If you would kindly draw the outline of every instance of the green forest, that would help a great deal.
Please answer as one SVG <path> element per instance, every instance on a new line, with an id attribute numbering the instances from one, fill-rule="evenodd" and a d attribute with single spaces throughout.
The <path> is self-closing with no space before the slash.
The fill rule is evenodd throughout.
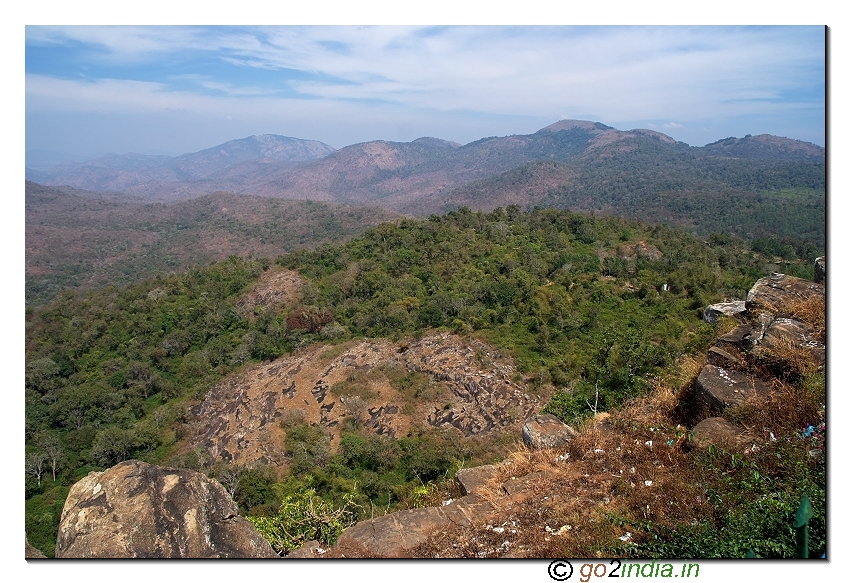
<path id="1" fill-rule="evenodd" d="M 517 379 L 532 386 L 554 386 L 554 396 L 544 409 L 573 424 L 592 414 L 586 402 L 598 391 L 598 410 L 607 410 L 646 390 L 650 379 L 683 355 L 705 352 L 716 332 L 700 318 L 705 305 L 726 299 L 743 299 L 755 280 L 775 269 L 811 279 L 813 261 L 823 250 L 801 240 L 766 237 L 750 241 L 719 232 L 699 239 L 678 228 L 551 209 L 523 210 L 515 206 L 484 213 L 463 208 L 441 216 L 384 223 L 347 242 L 299 250 L 278 257 L 274 264 L 297 271 L 307 280 L 298 305 L 281 311 L 246 313 L 236 301 L 272 264 L 272 260 L 235 256 L 207 266 L 82 293 L 64 291 L 47 305 L 26 308 L 26 532 L 31 543 L 52 557 L 59 515 L 70 486 L 87 473 L 132 458 L 202 470 L 226 484 L 243 511 L 266 533 L 274 532 L 281 507 L 303 508 L 304 491 L 324 500 L 332 529 L 321 535 L 330 538 L 343 527 L 376 511 L 418 506 L 461 464 L 493 462 L 492 452 L 473 450 L 432 431 L 394 439 L 371 434 L 353 419 L 345 426 L 340 447 L 332 452 L 321 427 L 288 420 L 286 448 L 291 459 L 288 474 L 282 478 L 263 466 L 247 468 L 175 453 L 188 430 L 188 406 L 201 400 L 214 383 L 250 364 L 271 360 L 313 343 L 330 344 L 369 337 L 400 339 L 433 330 L 449 330 L 480 339 L 505 352 L 517 361 Z M 385 371 L 394 386 L 416 392 L 416 374 Z M 278 540 L 279 551 L 297 547 L 301 538 Z"/>

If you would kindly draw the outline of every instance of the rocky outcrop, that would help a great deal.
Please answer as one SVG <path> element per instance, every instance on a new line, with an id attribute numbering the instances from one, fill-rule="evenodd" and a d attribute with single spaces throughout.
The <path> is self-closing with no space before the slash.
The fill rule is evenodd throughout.
<path id="1" fill-rule="evenodd" d="M 774 273 L 767 277 L 759 279 L 749 291 L 746 302 L 746 308 L 750 310 L 759 309 L 774 313 L 777 313 L 778 308 L 790 306 L 797 302 L 818 296 L 822 298 L 825 296 L 825 289 L 823 285 L 804 279 L 779 273 Z"/>
<path id="2" fill-rule="evenodd" d="M 732 346 L 741 350 L 745 350 L 751 347 L 754 343 L 756 339 L 755 332 L 752 326 L 746 324 L 742 324 L 723 336 L 719 337 L 716 343 L 719 347 L 727 346 Z"/>
<path id="3" fill-rule="evenodd" d="M 737 301 L 733 301 L 713 304 L 706 307 L 703 313 L 703 319 L 708 323 L 713 325 L 718 323 L 718 322 L 722 316 L 733 316 L 746 310 L 745 301 L 735 300 Z"/>
<path id="4" fill-rule="evenodd" d="M 514 370 L 509 362 L 490 355 L 495 351 L 479 342 L 448 333 L 440 333 L 401 343 L 384 340 L 362 340 L 336 346 L 317 346 L 247 369 L 240 375 L 226 379 L 211 389 L 202 403 L 191 410 L 194 431 L 188 447 L 207 451 L 213 460 L 224 460 L 242 464 L 258 462 L 283 467 L 287 463 L 284 448 L 286 433 L 281 421 L 296 417 L 307 423 L 323 426 L 332 437 L 332 446 L 336 445 L 345 417 L 350 409 L 334 391 L 334 386 L 356 377 L 364 378 L 362 393 L 348 393 L 360 397 L 364 427 L 373 432 L 391 437 L 405 435 L 417 424 L 425 423 L 436 428 L 455 428 L 465 436 L 484 435 L 492 431 L 519 430 L 522 422 L 539 409 L 545 394 L 530 394 L 523 385 L 513 380 Z M 429 383 L 428 398 L 404 393 L 380 371 L 387 370 L 421 374 Z"/>
<path id="5" fill-rule="evenodd" d="M 741 404 L 745 402 L 750 398 L 757 395 L 766 395 L 771 387 L 763 381 L 744 373 L 707 364 L 703 368 L 696 382 L 696 395 L 710 410 L 720 413 L 729 406 Z"/>
<path id="6" fill-rule="evenodd" d="M 285 558 L 292 559 L 317 558 L 326 553 L 326 546 L 322 545 L 319 541 L 311 540 L 306 543 L 300 548 L 293 551 L 286 555 Z"/>
<path id="7" fill-rule="evenodd" d="M 273 558 L 278 557 L 269 544 L 245 518 L 239 516 L 237 506 L 219 483 L 191 470 L 160 467 L 131 459 L 102 472 L 92 472 L 73 486 L 66 501 L 59 526 L 55 556 L 59 558 Z"/>
<path id="8" fill-rule="evenodd" d="M 564 446 L 567 443 L 576 435 L 576 431 L 571 427 L 567 425 L 551 414 L 545 414 L 541 415 L 537 415 L 528 420 L 523 427 L 522 432 L 523 441 L 528 448 L 533 449 L 555 448 Z"/>
<path id="9" fill-rule="evenodd" d="M 335 548 L 352 550 L 359 555 L 393 558 L 406 557 L 413 548 L 427 540 L 430 535 L 451 525 L 470 526 L 476 518 L 493 509 L 491 504 L 474 496 L 466 496 L 443 506 L 411 509 L 392 513 L 381 517 L 363 521 L 345 530 L 335 544 Z"/>
<path id="10" fill-rule="evenodd" d="M 815 332 L 811 327 L 800 321 L 788 318 L 772 318 L 765 325 L 765 329 L 756 347 L 752 350 L 752 354 L 758 357 L 784 354 L 788 349 L 795 350 L 803 349 L 820 365 L 824 364 L 826 352 L 825 344 L 818 340 Z"/>

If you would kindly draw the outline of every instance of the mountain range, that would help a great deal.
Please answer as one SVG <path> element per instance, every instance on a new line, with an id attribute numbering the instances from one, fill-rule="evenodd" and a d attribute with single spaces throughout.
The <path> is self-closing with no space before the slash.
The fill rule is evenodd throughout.
<path id="1" fill-rule="evenodd" d="M 337 150 L 321 142 L 274 135 L 253 136 L 177 157 L 128 154 L 63 165 L 48 171 L 27 170 L 27 179 L 46 185 L 68 185 L 74 188 L 160 201 L 183 200 L 221 191 L 242 195 L 375 206 L 412 216 L 439 214 L 464 206 L 483 211 L 514 205 L 527 208 L 545 206 L 677 224 L 698 233 L 723 232 L 745 237 L 794 236 L 821 246 L 825 241 L 825 149 L 814 144 L 767 134 L 724 139 L 701 147 L 690 146 L 662 133 L 645 129 L 622 131 L 598 122 L 563 119 L 532 134 L 483 138 L 465 145 L 430 137 L 405 142 L 373 141 L 351 145 Z"/>

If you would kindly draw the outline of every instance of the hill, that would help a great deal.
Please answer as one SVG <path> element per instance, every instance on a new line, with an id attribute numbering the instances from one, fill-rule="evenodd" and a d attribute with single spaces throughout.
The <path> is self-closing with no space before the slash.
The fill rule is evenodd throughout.
<path id="1" fill-rule="evenodd" d="M 273 167 L 277 170 L 324 157 L 335 150 L 329 146 L 317 141 L 266 134 L 230 141 L 208 149 L 175 157 L 132 154 L 106 156 L 84 162 L 68 164 L 46 170 L 27 169 L 26 179 L 49 185 L 65 185 L 85 190 L 122 192 L 154 198 L 171 199 L 204 194 L 218 190 L 226 190 L 235 180 L 241 185 L 263 175 L 261 169 Z"/>
<path id="2" fill-rule="evenodd" d="M 184 270 L 193 265 L 202 265 L 234 255 L 273 258 L 284 251 L 342 240 L 360 233 L 366 228 L 399 217 L 392 212 L 366 207 L 357 208 L 306 201 L 289 201 L 223 193 L 216 193 L 173 204 L 151 203 L 145 200 L 65 188 L 60 190 L 27 181 L 25 189 L 26 203 L 26 301 L 29 306 L 45 303 L 65 289 L 83 290 L 130 282 L 163 273 Z"/>
<path id="3" fill-rule="evenodd" d="M 377 141 L 351 145 L 336 151 L 319 143 L 274 136 L 255 136 L 173 159 L 131 155 L 58 168 L 50 175 L 31 172 L 27 175 L 45 184 L 68 184 L 102 191 L 111 190 L 158 200 L 185 199 L 218 190 L 267 197 L 378 206 L 417 217 L 443 213 L 463 206 L 486 211 L 515 204 L 525 208 L 540 206 L 616 215 L 677 224 L 703 236 L 717 232 L 749 238 L 796 237 L 821 247 L 825 242 L 825 150 L 813 144 L 770 135 L 729 138 L 701 147 L 692 147 L 659 132 L 643 129 L 623 131 L 595 122 L 563 119 L 532 134 L 483 138 L 465 145 L 424 137 L 410 142 Z"/>
<path id="4" fill-rule="evenodd" d="M 517 442 L 516 426 L 532 411 L 548 403 L 564 420 L 579 424 L 590 415 L 588 400 L 610 410 L 652 388 L 652 379 L 683 356 L 703 353 L 714 339 L 714 328 L 701 319 L 702 308 L 713 301 L 745 296 L 750 282 L 778 267 L 737 241 L 715 237 L 708 244 L 674 228 L 546 209 L 525 212 L 514 206 L 485 214 L 462 209 L 443 216 L 380 225 L 345 243 L 295 251 L 272 262 L 233 256 L 216 264 L 157 276 L 127 285 L 60 295 L 50 303 L 26 311 L 27 533 L 31 542 L 48 554 L 67 488 L 80 477 L 128 458 L 203 470 L 229 486 L 242 511 L 255 517 L 273 515 L 285 497 L 312 490 L 330 504 L 357 503 L 360 520 L 374 508 L 413 508 L 455 468 L 495 461 Z M 782 267 L 808 273 L 812 265 L 790 261 Z M 42 195 L 65 200 L 53 190 Z"/>

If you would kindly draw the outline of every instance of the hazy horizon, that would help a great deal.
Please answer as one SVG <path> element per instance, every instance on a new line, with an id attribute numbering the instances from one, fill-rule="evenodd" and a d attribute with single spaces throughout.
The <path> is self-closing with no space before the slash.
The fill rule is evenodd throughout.
<path id="1" fill-rule="evenodd" d="M 274 134 L 323 142 L 335 148 L 375 140 L 406 142 L 426 135 L 465 144 L 490 135 L 530 134 L 562 118 L 597 121 L 621 130 L 650 128 L 697 147 L 731 136 L 770 134 L 825 145 L 825 32 L 822 26 L 282 26 L 267 27 L 121 26 L 26 26 L 26 147 L 29 159 L 35 151 L 72 155 L 78 160 L 124 153 L 180 155 L 257 134 Z"/>

